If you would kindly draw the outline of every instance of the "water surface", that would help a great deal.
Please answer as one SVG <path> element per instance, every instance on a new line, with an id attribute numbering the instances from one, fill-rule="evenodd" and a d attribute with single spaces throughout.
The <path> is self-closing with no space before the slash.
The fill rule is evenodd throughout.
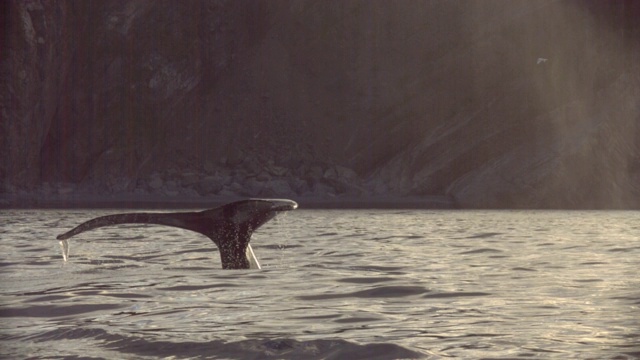
<path id="1" fill-rule="evenodd" d="M 5 358 L 159 358 L 305 359 L 482 358 L 608 358 L 625 359 L 640 358 L 640 213 L 636 212 L 360 210 L 297 210 L 265 225 L 255 233 L 251 244 L 264 269 L 223 271 L 214 244 L 202 235 L 170 227 L 152 226 L 124 226 L 105 228 L 78 235 L 70 240 L 70 260 L 64 264 L 56 236 L 88 219 L 120 210 L 5 210 L 0 213 L 0 279 L 2 285 L 0 319 L 0 353 Z"/>

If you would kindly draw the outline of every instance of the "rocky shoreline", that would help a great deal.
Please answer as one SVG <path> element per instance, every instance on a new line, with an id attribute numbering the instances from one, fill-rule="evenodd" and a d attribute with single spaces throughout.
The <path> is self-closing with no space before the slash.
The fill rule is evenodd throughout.
<path id="1" fill-rule="evenodd" d="M 111 208 L 130 209 L 201 209 L 212 208 L 230 202 L 242 199 L 247 197 L 212 197 L 190 198 L 172 198 L 121 194 L 116 196 L 84 196 L 37 198 L 33 197 L 0 196 L 0 209 L 107 209 Z M 422 198 L 414 197 L 397 197 L 357 198 L 341 197 L 330 199 L 303 197 L 287 197 L 299 203 L 301 209 L 455 209 L 455 204 L 448 198 L 435 196 Z"/>
<path id="2" fill-rule="evenodd" d="M 123 177 L 114 176 L 94 182 L 88 181 L 79 184 L 69 183 L 44 183 L 37 188 L 24 189 L 7 186 L 0 194 L 0 208 L 206 208 L 243 198 L 289 198 L 298 201 L 303 208 L 427 208 L 450 209 L 455 207 L 455 200 L 444 195 L 422 196 L 406 193 L 389 193 L 387 184 L 379 181 L 361 179 L 354 170 L 339 165 L 315 164 L 310 166 L 301 165 L 295 170 L 268 162 L 245 161 L 237 164 L 228 164 L 197 170 L 180 171 L 176 169 L 170 169 L 162 173 L 158 172 L 133 180 Z"/>

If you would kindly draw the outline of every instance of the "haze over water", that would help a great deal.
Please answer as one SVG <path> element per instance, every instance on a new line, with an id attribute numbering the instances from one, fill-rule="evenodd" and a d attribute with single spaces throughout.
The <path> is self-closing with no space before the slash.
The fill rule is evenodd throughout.
<path id="1" fill-rule="evenodd" d="M 640 357 L 640 229 L 638 212 L 558 211 L 309 210 L 297 210 L 267 224 L 256 232 L 251 243 L 263 270 L 223 271 L 215 245 L 202 235 L 169 227 L 149 226 L 123 226 L 99 229 L 70 239 L 70 259 L 65 265 L 56 236 L 85 220 L 121 210 L 5 210 L 0 213 L 0 279 L 2 285 L 0 319 L 0 354 L 2 358 L 196 358 L 273 359 L 436 358 L 604 358 L 631 359 Z"/>

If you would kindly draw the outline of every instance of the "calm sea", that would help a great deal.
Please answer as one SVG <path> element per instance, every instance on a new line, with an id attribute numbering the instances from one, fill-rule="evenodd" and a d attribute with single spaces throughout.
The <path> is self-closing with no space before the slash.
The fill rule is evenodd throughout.
<path id="1" fill-rule="evenodd" d="M 121 210 L 5 210 L 0 212 L 0 278 L 1 282 L 0 355 L 8 359 L 102 358 L 115 359 L 313 359 L 478 358 L 640 359 L 640 212 L 550 211 L 307 210 L 296 210 L 269 223 L 254 234 L 252 245 L 263 270 L 222 271 L 216 247 L 204 236 L 178 229 L 153 226 L 126 226 L 103 228 L 70 239 L 70 260 L 64 264 L 56 236 L 87 219 Z"/>

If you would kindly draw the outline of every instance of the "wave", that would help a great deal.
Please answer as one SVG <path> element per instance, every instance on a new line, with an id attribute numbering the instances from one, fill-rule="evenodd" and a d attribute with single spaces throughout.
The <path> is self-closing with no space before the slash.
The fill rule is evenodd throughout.
<path id="1" fill-rule="evenodd" d="M 289 338 L 263 339 L 250 339 L 227 342 L 220 340 L 212 340 L 203 342 L 189 341 L 181 341 L 177 342 L 151 339 L 137 335 L 127 335 L 110 333 L 103 329 L 66 328 L 52 330 L 29 339 L 35 342 L 44 342 L 66 340 L 97 340 L 96 344 L 106 350 L 115 351 L 123 355 L 130 355 L 163 358 L 168 357 L 198 359 L 214 359 L 218 358 L 231 359 L 381 359 L 423 359 L 426 355 L 392 343 L 381 343 L 359 344 L 341 339 L 323 339 L 302 341 Z"/>

